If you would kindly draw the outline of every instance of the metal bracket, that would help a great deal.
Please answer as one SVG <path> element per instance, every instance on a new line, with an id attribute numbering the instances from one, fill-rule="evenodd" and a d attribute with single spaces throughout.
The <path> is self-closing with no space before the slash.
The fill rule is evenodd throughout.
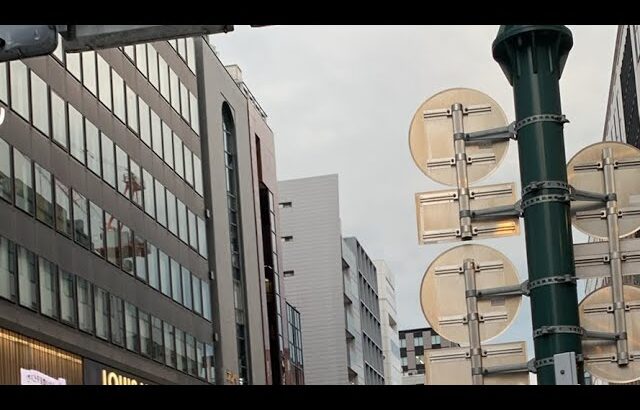
<path id="1" fill-rule="evenodd" d="M 615 193 L 606 194 L 586 191 L 578 190 L 570 186 L 570 197 L 571 201 L 589 201 L 606 202 L 610 201 L 617 200 L 617 194 Z"/>
<path id="2" fill-rule="evenodd" d="M 581 336 L 584 334 L 584 330 L 578 326 L 567 326 L 560 325 L 556 326 L 543 326 L 533 331 L 533 338 L 535 338 L 546 335 L 562 333 L 567 334 L 577 334 Z"/>
<path id="3" fill-rule="evenodd" d="M 523 214 L 528 207 L 539 204 L 549 202 L 559 202 L 566 203 L 570 202 L 570 194 L 546 194 L 544 195 L 539 195 L 529 199 L 522 201 L 521 206 Z"/>
<path id="4" fill-rule="evenodd" d="M 515 216 L 520 217 L 522 214 L 521 205 L 521 201 L 517 201 L 514 205 L 501 206 L 477 210 L 471 210 L 470 215 L 472 219 L 488 219 L 499 218 L 507 216 Z"/>
<path id="5" fill-rule="evenodd" d="M 524 281 L 523 283 L 517 285 L 484 289 L 478 290 L 475 291 L 478 298 L 484 298 L 498 296 L 515 296 L 528 295 L 528 281 Z"/>
<path id="6" fill-rule="evenodd" d="M 531 372 L 530 364 L 533 361 L 529 361 L 529 362 L 513 364 L 509 365 L 500 365 L 483 368 L 481 374 L 485 375 L 503 373 L 512 373 L 527 372 Z"/>
<path id="7" fill-rule="evenodd" d="M 515 131 L 518 132 L 522 128 L 528 125 L 538 122 L 554 122 L 559 123 L 562 125 L 569 122 L 565 115 L 549 114 L 540 114 L 527 117 L 519 121 L 515 125 Z"/>
<path id="8" fill-rule="evenodd" d="M 627 332 L 618 333 L 591 331 L 583 329 L 583 338 L 588 339 L 610 340 L 614 341 L 627 339 Z"/>
<path id="9" fill-rule="evenodd" d="M 571 188 L 569 184 L 562 181 L 533 181 L 529 183 L 529 184 L 522 188 L 521 196 L 524 198 L 524 196 L 532 192 L 543 189 L 561 189 L 569 193 Z"/>
<path id="10" fill-rule="evenodd" d="M 528 290 L 534 289 L 539 287 L 544 286 L 563 283 L 576 283 L 576 277 L 572 275 L 555 276 L 547 277 L 535 280 L 529 282 L 528 286 Z"/>
<path id="11" fill-rule="evenodd" d="M 554 365 L 555 362 L 554 357 L 549 357 L 537 360 L 533 359 L 530 361 L 531 365 L 530 369 L 535 369 L 531 371 L 534 373 L 537 373 L 537 369 L 542 368 L 540 367 L 550 366 Z M 584 358 L 582 354 L 577 354 L 576 357 L 576 362 L 583 362 Z"/>
<path id="12" fill-rule="evenodd" d="M 454 135 L 454 139 L 463 139 L 467 142 L 471 142 L 496 141 L 513 139 L 517 139 L 516 125 L 515 121 L 508 125 L 508 126 L 473 132 L 471 133 L 466 133 L 459 136 Z"/>

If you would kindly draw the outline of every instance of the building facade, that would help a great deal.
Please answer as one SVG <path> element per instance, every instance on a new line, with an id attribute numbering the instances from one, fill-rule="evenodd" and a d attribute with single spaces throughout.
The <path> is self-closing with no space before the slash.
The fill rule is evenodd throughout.
<path id="1" fill-rule="evenodd" d="M 292 340 L 288 334 L 289 326 L 285 325 L 293 321 L 296 329 L 300 329 L 300 319 L 294 307 L 287 304 L 284 297 L 284 279 L 281 272 L 282 260 L 281 243 L 278 239 L 279 225 L 278 190 L 274 137 L 273 132 L 266 122 L 267 115 L 244 81 L 240 67 L 236 65 L 230 65 L 225 67 L 246 98 L 249 126 L 249 137 L 251 149 L 251 164 L 254 204 L 257 232 L 256 232 L 258 264 L 260 274 L 263 333 L 266 367 L 266 383 L 278 385 L 283 384 L 297 384 L 304 381 L 302 366 L 302 355 L 301 346 L 294 345 L 298 350 L 294 363 L 290 363 L 293 359 L 293 353 L 289 350 Z M 284 316 L 290 312 L 294 317 Z M 288 375 L 288 371 L 294 371 L 293 375 Z"/>
<path id="2" fill-rule="evenodd" d="M 40 381 L 64 379 L 74 383 L 128 380 L 128 384 L 268 384 L 268 359 L 265 277 L 259 253 L 261 226 L 254 176 L 255 136 L 264 134 L 265 117 L 256 118 L 245 93 L 224 67 L 206 38 L 197 37 L 82 53 L 65 53 L 61 45 L 52 55 L 0 64 L 0 102 L 8 111 L 0 133 L 0 339 L 12 347 L 1 351 L 14 356 L 1 358 L 0 384 L 14 382 L 21 371 Z M 21 362 L 17 348 L 68 356 L 68 364 L 58 365 L 46 354 L 36 362 Z M 262 179 L 275 187 L 275 164 L 271 164 Z M 84 381 L 77 376 L 78 365 L 84 369 Z"/>
<path id="3" fill-rule="evenodd" d="M 402 384 L 405 385 L 425 384 L 425 365 L 424 356 L 426 350 L 450 347 L 459 347 L 459 344 L 454 343 L 443 338 L 431 328 L 400 330 L 399 334 L 400 346 L 400 353 L 402 369 Z"/>
<path id="4" fill-rule="evenodd" d="M 302 321 L 302 343 L 305 349 L 304 358 L 304 375 L 306 384 L 384 384 L 384 375 L 377 289 L 377 280 L 375 267 L 356 238 L 342 238 L 339 212 L 338 175 L 328 175 L 279 182 L 281 229 L 281 238 L 283 245 L 283 273 L 287 290 L 287 300 L 299 310 Z"/>
<path id="5" fill-rule="evenodd" d="M 374 263 L 377 271 L 378 293 L 380 309 L 380 314 L 384 363 L 385 384 L 398 385 L 402 384 L 402 371 L 399 344 L 399 337 L 397 321 L 395 281 L 395 276 L 384 260 L 375 260 Z"/>

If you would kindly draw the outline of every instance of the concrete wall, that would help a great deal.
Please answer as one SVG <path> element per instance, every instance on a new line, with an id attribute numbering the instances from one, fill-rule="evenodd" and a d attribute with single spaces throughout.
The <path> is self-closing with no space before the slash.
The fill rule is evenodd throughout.
<path id="1" fill-rule="evenodd" d="M 347 384 L 347 351 L 345 337 L 344 293 L 341 256 L 341 236 L 339 216 L 338 176 L 334 175 L 299 179 L 279 182 L 280 202 L 291 202 L 292 207 L 280 209 L 281 227 L 280 236 L 293 236 L 292 241 L 282 243 L 284 262 L 282 271 L 294 271 L 294 275 L 284 277 L 287 290 L 287 298 L 301 313 L 304 352 L 305 380 L 307 384 Z"/>

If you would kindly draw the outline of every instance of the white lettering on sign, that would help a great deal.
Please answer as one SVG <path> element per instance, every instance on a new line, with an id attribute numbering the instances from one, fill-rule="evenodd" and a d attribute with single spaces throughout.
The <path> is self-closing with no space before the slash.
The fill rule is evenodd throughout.
<path id="1" fill-rule="evenodd" d="M 55 378 L 33 369 L 28 369 L 20 368 L 21 381 L 21 385 L 67 385 L 65 378 Z"/>

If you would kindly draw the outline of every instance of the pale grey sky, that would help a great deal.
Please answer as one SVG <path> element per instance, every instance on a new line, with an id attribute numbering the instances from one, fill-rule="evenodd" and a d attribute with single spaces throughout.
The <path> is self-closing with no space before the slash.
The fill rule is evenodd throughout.
<path id="1" fill-rule="evenodd" d="M 499 26 L 279 26 L 256 28 L 236 25 L 236 31 L 212 37 L 223 63 L 241 65 L 245 81 L 269 116 L 268 121 L 275 134 L 278 179 L 288 179 L 335 173 L 339 173 L 341 220 L 344 234 L 357 236 L 372 259 L 385 259 L 396 277 L 398 319 L 400 328 L 422 327 L 427 323 L 420 309 L 419 288 L 425 270 L 435 257 L 456 244 L 418 246 L 414 199 L 414 193 L 445 188 L 425 177 L 412 161 L 408 144 L 408 128 L 413 115 L 423 101 L 441 90 L 454 87 L 475 88 L 489 95 L 501 105 L 511 122 L 514 118 L 512 89 L 491 53 L 491 45 Z M 580 149 L 602 138 L 616 30 L 616 26 L 571 26 L 574 42 L 561 81 L 563 112 L 571 122 L 565 126 L 567 161 Z M 523 233 L 518 237 L 477 241 L 502 251 L 515 264 L 523 281 L 527 276 Z M 530 307 L 525 297 L 518 317 L 512 326 L 494 342 L 526 340 L 532 358 Z M 512 142 L 506 159 L 498 170 L 479 184 L 515 182 L 520 186 L 516 143 Z M 587 238 L 574 230 L 574 242 L 585 242 Z"/>

